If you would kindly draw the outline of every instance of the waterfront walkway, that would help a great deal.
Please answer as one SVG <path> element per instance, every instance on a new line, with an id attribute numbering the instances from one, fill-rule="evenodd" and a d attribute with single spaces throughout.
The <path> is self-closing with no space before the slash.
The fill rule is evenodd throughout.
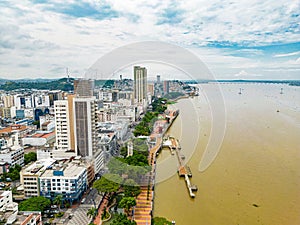
<path id="1" fill-rule="evenodd" d="M 134 213 L 133 217 L 137 224 L 138 225 L 151 225 L 151 222 L 153 211 L 154 190 L 155 180 L 156 156 L 162 146 L 163 140 L 163 136 L 172 124 L 178 115 L 179 111 L 169 111 L 165 118 L 161 120 L 156 121 L 153 128 L 153 132 L 151 135 L 152 138 L 155 138 L 155 145 L 149 149 L 149 154 L 148 161 L 152 169 L 148 178 L 149 180 L 147 186 L 142 186 L 140 195 L 137 197 L 136 202 L 137 203 L 134 209 Z M 166 121 L 169 120 L 169 123 Z"/>
<path id="2" fill-rule="evenodd" d="M 136 221 L 137 225 L 150 225 L 151 223 L 153 204 L 153 186 L 154 184 L 152 175 L 155 171 L 154 172 L 155 169 L 156 153 L 160 150 L 162 142 L 162 138 L 157 136 L 156 141 L 156 145 L 150 149 L 149 154 L 149 165 L 153 166 L 152 167 L 152 170 L 149 177 L 149 187 L 147 186 L 142 186 L 140 195 L 137 197 L 136 202 L 137 203 L 134 210 L 134 220 Z"/>
<path id="3" fill-rule="evenodd" d="M 148 187 L 142 187 L 141 190 L 141 194 L 137 197 L 136 202 L 137 203 L 134 210 L 134 220 L 136 221 L 137 225 L 150 225 L 151 223 L 151 218 L 152 204 L 153 194 L 151 188 L 148 195 Z"/>

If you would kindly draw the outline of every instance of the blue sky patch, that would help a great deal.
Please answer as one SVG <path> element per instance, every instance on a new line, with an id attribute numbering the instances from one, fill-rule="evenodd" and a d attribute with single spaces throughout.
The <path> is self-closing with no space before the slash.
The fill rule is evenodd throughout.
<path id="1" fill-rule="evenodd" d="M 164 10 L 164 12 L 159 16 L 162 17 L 158 20 L 157 25 L 166 24 L 176 24 L 181 22 L 182 20 L 183 11 L 177 9 L 173 7 L 172 8 L 168 8 Z"/>

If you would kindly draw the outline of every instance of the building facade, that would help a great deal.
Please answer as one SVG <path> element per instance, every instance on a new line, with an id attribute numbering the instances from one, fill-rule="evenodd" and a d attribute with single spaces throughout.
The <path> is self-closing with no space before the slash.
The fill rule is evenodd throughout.
<path id="1" fill-rule="evenodd" d="M 74 129 L 73 108 L 73 95 L 69 95 L 67 100 L 58 100 L 54 102 L 55 118 L 56 141 L 56 146 L 58 150 L 67 151 L 72 150 L 70 151 L 75 151 L 75 144 Z"/>
<path id="2" fill-rule="evenodd" d="M 75 97 L 74 100 L 74 124 L 75 130 L 74 128 L 75 138 L 75 147 L 78 156 L 92 158 L 93 154 L 96 150 L 96 130 L 97 114 L 96 116 L 97 105 L 94 97 L 79 98 Z"/>
<path id="3" fill-rule="evenodd" d="M 49 168 L 54 164 L 55 160 L 53 159 L 47 158 L 49 159 L 40 160 L 33 163 L 23 168 L 20 172 L 20 182 L 23 186 L 24 190 L 24 197 L 27 198 L 40 196 L 40 192 L 39 177 Z"/>
<path id="4" fill-rule="evenodd" d="M 71 205 L 75 201 L 79 200 L 87 189 L 88 182 L 87 175 L 87 168 L 76 163 L 72 162 L 66 163 L 61 163 L 53 165 L 49 168 L 39 177 L 40 189 L 40 196 L 43 196 L 52 200 L 54 200 L 57 195 L 61 195 L 63 201 L 68 201 Z"/>
<path id="5" fill-rule="evenodd" d="M 137 104 L 138 103 L 144 103 L 147 98 L 147 70 L 145 67 L 135 66 L 134 67 L 134 98 Z"/>

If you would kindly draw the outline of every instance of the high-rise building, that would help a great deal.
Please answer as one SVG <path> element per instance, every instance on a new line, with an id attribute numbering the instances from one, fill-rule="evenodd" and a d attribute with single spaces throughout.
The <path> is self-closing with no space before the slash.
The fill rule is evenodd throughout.
<path id="1" fill-rule="evenodd" d="M 75 130 L 74 128 L 75 138 L 75 147 L 77 154 L 83 157 L 92 158 L 93 154 L 96 150 L 96 127 L 97 117 L 96 112 L 97 108 L 96 99 L 95 97 L 86 97 L 84 98 L 76 97 L 73 102 L 74 106 L 74 124 Z"/>
<path id="2" fill-rule="evenodd" d="M 157 75 L 157 83 L 159 84 L 161 81 L 161 76 L 159 75 Z"/>
<path id="3" fill-rule="evenodd" d="M 74 80 L 74 93 L 79 97 L 88 97 L 93 96 L 94 86 L 94 80 L 89 80 L 81 79 L 79 80 Z"/>
<path id="4" fill-rule="evenodd" d="M 139 103 L 143 103 L 147 98 L 147 70 L 145 67 L 135 66 L 134 69 L 134 97 L 136 102 Z"/>
<path id="5" fill-rule="evenodd" d="M 2 99 L 4 103 L 4 107 L 6 108 L 10 108 L 10 107 L 14 106 L 14 96 L 10 95 L 5 95 L 7 96 L 3 96 Z"/>
<path id="6" fill-rule="evenodd" d="M 68 95 L 67 100 L 58 100 L 54 102 L 55 114 L 55 119 L 56 141 L 57 150 L 70 151 L 68 150 L 75 151 L 75 147 L 74 126 L 74 120 L 73 105 L 73 101 L 74 95 Z"/>
<path id="7" fill-rule="evenodd" d="M 163 84 L 163 88 L 164 94 L 168 94 L 169 92 L 169 88 L 170 84 L 169 86 L 170 81 L 166 80 L 165 80 Z"/>

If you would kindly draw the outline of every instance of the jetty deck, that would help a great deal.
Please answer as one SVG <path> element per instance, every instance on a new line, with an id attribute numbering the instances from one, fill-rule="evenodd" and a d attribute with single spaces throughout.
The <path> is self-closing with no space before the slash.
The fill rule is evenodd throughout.
<path id="1" fill-rule="evenodd" d="M 193 184 L 191 184 L 191 182 L 189 178 L 192 177 L 192 173 L 190 167 L 189 168 L 186 164 L 185 166 L 184 159 L 185 159 L 184 155 L 180 153 L 181 146 L 180 145 L 179 141 L 173 137 L 168 136 L 167 139 L 164 140 L 163 145 L 164 146 L 169 147 L 171 152 L 175 151 L 176 153 L 179 165 L 178 170 L 178 175 L 185 178 L 185 180 L 189 193 L 190 197 L 194 198 L 195 196 L 196 195 L 192 192 L 198 190 L 197 186 Z"/>

